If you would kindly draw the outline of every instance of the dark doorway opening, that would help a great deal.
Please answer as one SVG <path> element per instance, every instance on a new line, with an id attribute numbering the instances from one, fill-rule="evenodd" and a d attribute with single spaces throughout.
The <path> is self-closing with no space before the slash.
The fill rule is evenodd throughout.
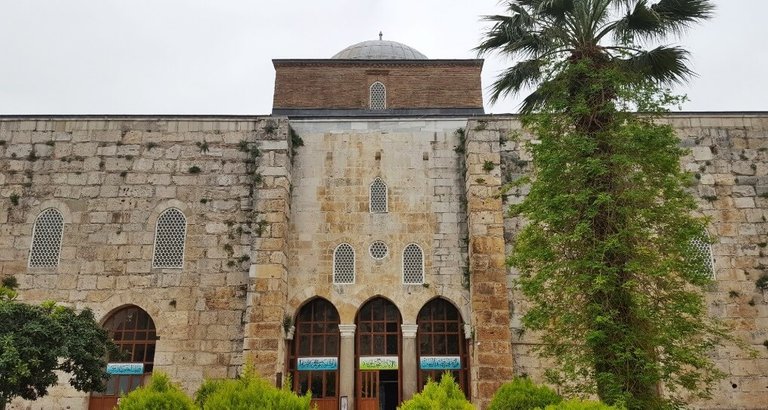
<path id="1" fill-rule="evenodd" d="M 396 410 L 399 403 L 398 371 L 394 370 L 379 370 L 380 398 L 380 410 Z"/>

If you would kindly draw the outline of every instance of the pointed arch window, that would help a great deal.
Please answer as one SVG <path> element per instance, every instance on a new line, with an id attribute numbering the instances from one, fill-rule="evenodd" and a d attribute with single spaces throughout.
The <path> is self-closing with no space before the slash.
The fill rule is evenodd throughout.
<path id="1" fill-rule="evenodd" d="M 355 252 L 351 245 L 345 243 L 337 246 L 334 252 L 333 263 L 333 284 L 353 284 L 355 281 Z"/>
<path id="2" fill-rule="evenodd" d="M 386 89 L 383 83 L 376 81 L 370 87 L 370 97 L 369 106 L 371 110 L 381 110 L 386 109 Z"/>
<path id="3" fill-rule="evenodd" d="M 386 184 L 378 177 L 370 184 L 369 207 L 370 213 L 384 213 L 388 212 L 388 189 Z"/>
<path id="4" fill-rule="evenodd" d="M 155 243 L 153 261 L 153 268 L 182 268 L 183 264 L 186 234 L 186 219 L 183 213 L 179 209 L 173 208 L 169 208 L 162 213 L 159 217 L 156 226 Z"/>
<path id="5" fill-rule="evenodd" d="M 46 268 L 55 267 L 59 265 L 60 254 L 63 232 L 63 216 L 57 209 L 49 208 L 42 211 L 36 219 L 33 227 L 32 240 L 29 256 L 28 265 L 31 268 Z"/>
<path id="6" fill-rule="evenodd" d="M 403 284 L 424 284 L 424 261 L 422 249 L 416 244 L 410 244 L 404 248 L 402 260 L 403 276 Z"/>

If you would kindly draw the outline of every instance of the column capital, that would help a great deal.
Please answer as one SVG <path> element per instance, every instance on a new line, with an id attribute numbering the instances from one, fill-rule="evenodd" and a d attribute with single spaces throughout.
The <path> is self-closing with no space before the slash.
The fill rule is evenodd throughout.
<path id="1" fill-rule="evenodd" d="M 402 324 L 401 326 L 403 339 L 404 338 L 415 338 L 416 336 L 418 325 L 416 324 Z"/>
<path id="2" fill-rule="evenodd" d="M 356 326 L 355 324 L 339 324 L 338 327 L 339 327 L 340 335 L 343 338 L 349 338 L 354 337 Z"/>

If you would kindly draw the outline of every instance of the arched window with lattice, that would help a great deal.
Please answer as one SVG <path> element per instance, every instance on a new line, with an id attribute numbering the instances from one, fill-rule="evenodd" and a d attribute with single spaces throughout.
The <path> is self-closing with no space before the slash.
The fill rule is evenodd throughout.
<path id="1" fill-rule="evenodd" d="M 380 178 L 376 178 L 370 185 L 369 206 L 370 213 L 386 213 L 388 210 L 388 190 L 387 186 Z"/>
<path id="2" fill-rule="evenodd" d="M 57 209 L 49 208 L 42 211 L 36 219 L 33 227 L 32 240 L 29 256 L 28 265 L 31 268 L 49 268 L 58 266 L 60 257 L 60 253 L 63 233 L 63 216 Z"/>
<path id="3" fill-rule="evenodd" d="M 424 284 L 424 258 L 422 249 L 416 244 L 410 244 L 405 247 L 403 254 L 402 261 L 403 283 L 406 284 Z"/>
<path id="4" fill-rule="evenodd" d="M 369 106 L 371 110 L 381 110 L 386 109 L 386 89 L 383 83 L 376 81 L 370 87 L 370 97 Z"/>
<path id="5" fill-rule="evenodd" d="M 693 262 L 698 266 L 703 267 L 705 273 L 711 278 L 715 279 L 714 260 L 712 249 L 712 242 L 706 231 L 703 231 L 700 235 L 691 240 L 690 245 L 690 256 Z"/>
<path id="6" fill-rule="evenodd" d="M 351 245 L 344 243 L 337 246 L 334 252 L 333 261 L 333 284 L 353 284 L 355 281 L 355 252 Z"/>
<path id="7" fill-rule="evenodd" d="M 186 234 L 186 219 L 183 213 L 179 209 L 173 208 L 169 208 L 159 215 L 156 226 L 154 253 L 152 266 L 155 268 L 182 268 L 183 264 Z"/>

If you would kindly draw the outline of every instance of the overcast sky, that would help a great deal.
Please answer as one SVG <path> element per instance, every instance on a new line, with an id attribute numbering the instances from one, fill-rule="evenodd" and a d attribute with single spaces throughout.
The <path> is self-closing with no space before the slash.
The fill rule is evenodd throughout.
<path id="1" fill-rule="evenodd" d="M 93 0 L 0 0 L 0 114 L 270 114 L 274 81 L 273 58 L 327 58 L 351 44 L 376 38 L 380 29 L 386 39 L 405 43 L 432 58 L 476 58 L 471 49 L 480 41 L 485 25 L 478 16 L 505 11 L 496 0 Z M 692 100 L 682 108 L 689 111 L 768 111 L 768 24 L 764 23 L 768 10 L 767 0 L 714 0 L 718 8 L 716 18 L 691 30 L 682 38 L 673 41 L 692 52 L 691 66 L 700 75 L 679 91 Z M 486 88 L 498 72 L 511 62 L 497 56 L 488 56 L 483 71 L 483 84 Z M 491 106 L 486 99 L 486 113 L 517 112 L 519 98 L 508 99 Z"/>

